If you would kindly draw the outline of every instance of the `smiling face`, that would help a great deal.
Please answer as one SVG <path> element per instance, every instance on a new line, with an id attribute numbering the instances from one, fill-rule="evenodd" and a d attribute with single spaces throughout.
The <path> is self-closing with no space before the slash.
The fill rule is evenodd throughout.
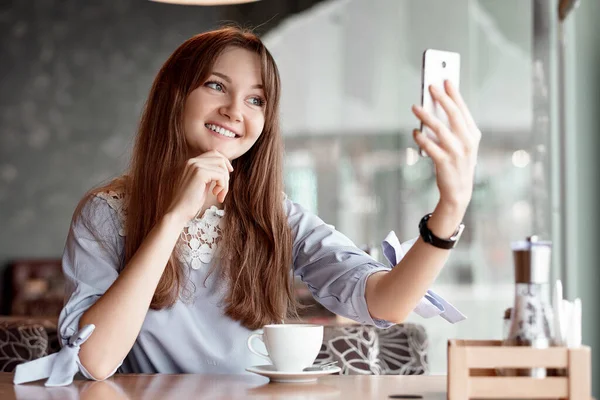
<path id="1" fill-rule="evenodd" d="M 207 80 L 190 93 L 186 101 L 184 113 L 184 129 L 190 157 L 194 157 L 209 151 L 217 150 L 231 160 L 238 158 L 249 150 L 262 133 L 265 123 L 265 97 L 262 80 L 260 59 L 258 54 L 242 48 L 228 46 L 217 59 Z"/>

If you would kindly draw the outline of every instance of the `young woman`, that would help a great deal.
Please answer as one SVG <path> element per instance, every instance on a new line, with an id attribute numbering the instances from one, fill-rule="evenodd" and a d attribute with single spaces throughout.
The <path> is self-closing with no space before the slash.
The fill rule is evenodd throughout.
<path id="1" fill-rule="evenodd" d="M 292 273 L 302 278 L 318 301 L 334 312 L 362 323 L 385 327 L 404 321 L 437 276 L 450 252 L 444 245 L 459 227 L 472 193 L 473 174 L 481 135 L 459 93 L 452 87 L 432 88 L 432 94 L 449 115 L 451 130 L 418 107 L 413 108 L 415 115 L 439 135 L 439 145 L 415 130 L 414 141 L 429 154 L 435 164 L 440 200 L 423 227 L 439 241 L 419 239 L 393 270 L 374 261 L 338 231 L 284 196 L 282 168 L 283 149 L 278 117 L 280 82 L 275 60 L 255 35 L 231 27 L 198 35 L 184 42 L 163 65 L 153 84 L 142 117 L 128 174 L 85 196 L 74 215 L 63 258 L 63 268 L 68 284 L 68 299 L 58 321 L 63 346 L 85 324 L 95 324 L 95 330 L 79 351 L 80 369 L 90 379 L 104 379 L 118 370 L 129 373 L 180 373 L 203 372 L 242 373 L 246 367 L 263 363 L 246 348 L 246 339 L 251 331 L 293 315 Z"/>

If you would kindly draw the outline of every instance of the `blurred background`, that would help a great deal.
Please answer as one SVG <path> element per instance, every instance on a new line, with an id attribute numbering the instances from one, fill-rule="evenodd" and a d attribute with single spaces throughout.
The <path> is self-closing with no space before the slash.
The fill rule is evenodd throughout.
<path id="1" fill-rule="evenodd" d="M 235 6 L 193 7 L 131 0 L 82 2 L 73 0 L 0 2 L 0 229 L 0 260 L 2 264 L 2 313 L 11 314 L 15 290 L 10 266 L 17 260 L 55 259 L 61 256 L 72 212 L 86 190 L 125 171 L 139 117 L 154 75 L 173 50 L 189 36 L 232 22 L 257 29 L 278 62 L 283 83 L 282 123 L 286 149 L 285 179 L 287 195 L 330 223 L 383 263 L 378 246 L 391 229 L 403 242 L 418 236 L 417 222 L 437 203 L 437 190 L 431 160 L 419 157 L 410 133 L 418 124 L 409 107 L 420 102 L 420 70 L 423 50 L 433 47 L 462 53 L 461 91 L 483 133 L 473 199 L 465 218 L 466 233 L 433 287 L 468 316 L 466 321 L 452 326 L 440 318 L 426 320 L 413 316 L 410 320 L 425 325 L 430 341 L 430 373 L 446 373 L 446 340 L 452 338 L 501 338 L 503 311 L 513 302 L 513 267 L 510 243 L 535 233 L 554 241 L 553 277 L 565 280 L 568 298 L 583 297 L 584 343 L 600 346 L 597 284 L 599 276 L 597 179 L 600 120 L 599 26 L 600 2 L 586 1 L 561 25 L 556 16 L 557 2 L 537 0 L 335 0 L 331 1 L 269 0 Z"/>

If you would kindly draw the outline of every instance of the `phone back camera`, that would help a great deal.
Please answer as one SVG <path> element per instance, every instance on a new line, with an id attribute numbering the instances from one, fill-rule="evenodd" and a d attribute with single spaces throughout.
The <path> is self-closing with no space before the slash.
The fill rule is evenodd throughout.
<path id="1" fill-rule="evenodd" d="M 446 66 L 446 62 L 444 61 L 442 61 L 442 68 L 445 68 Z"/>

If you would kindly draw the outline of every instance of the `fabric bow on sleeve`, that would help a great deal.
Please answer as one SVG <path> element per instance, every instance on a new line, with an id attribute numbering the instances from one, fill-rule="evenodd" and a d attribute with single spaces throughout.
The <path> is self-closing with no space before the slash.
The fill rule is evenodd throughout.
<path id="1" fill-rule="evenodd" d="M 413 311 L 417 314 L 424 318 L 430 318 L 438 315 L 451 323 L 455 323 L 466 319 L 466 316 L 439 295 L 430 289 L 425 294 Z M 401 245 L 394 231 L 391 231 L 386 237 L 382 243 L 383 253 L 393 269 L 417 240 L 416 238 Z"/>
<path id="2" fill-rule="evenodd" d="M 20 384 L 35 381 L 46 378 L 45 387 L 67 386 L 71 384 L 74 376 L 79 370 L 79 353 L 80 347 L 90 336 L 96 327 L 92 324 L 86 325 L 71 337 L 66 345 L 59 352 L 25 363 L 21 364 L 16 367 L 13 383 Z"/>

